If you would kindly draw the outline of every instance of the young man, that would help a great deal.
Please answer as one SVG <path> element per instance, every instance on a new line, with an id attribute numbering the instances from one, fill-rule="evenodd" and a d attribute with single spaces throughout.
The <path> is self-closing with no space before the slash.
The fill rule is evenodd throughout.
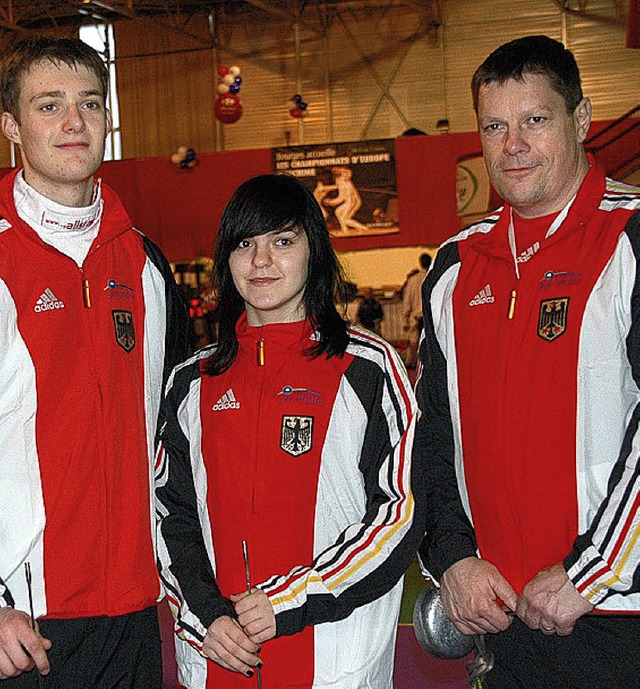
<path id="1" fill-rule="evenodd" d="M 636 644 L 640 633 L 640 522 L 638 492 L 639 339 L 640 315 L 637 304 L 640 239 L 640 190 L 608 180 L 596 161 L 582 148 L 592 118 L 590 101 L 583 97 L 575 57 L 561 44 L 542 35 L 510 41 L 490 55 L 473 76 L 472 88 L 486 164 L 493 184 L 506 203 L 496 213 L 460 233 L 442 247 L 423 287 L 425 334 L 421 354 L 425 366 L 417 387 L 421 412 L 415 448 L 427 461 L 427 533 L 420 553 L 430 573 L 440 581 L 445 609 L 458 628 L 466 634 L 487 634 L 486 646 L 497 658 L 484 687 L 637 687 L 640 665 Z"/>
<path id="2" fill-rule="evenodd" d="M 108 76 L 99 54 L 78 40 L 39 38 L 23 40 L 5 54 L 0 63 L 3 134 L 20 149 L 23 166 L 0 181 L 0 529 L 0 677 L 3 687 L 37 687 L 43 674 L 51 687 L 119 687 L 153 689 L 162 685 L 156 601 L 160 594 L 152 536 L 155 524 L 149 493 L 160 396 L 165 376 L 186 353 L 187 318 L 168 265 L 158 248 L 136 231 L 115 194 L 92 177 L 100 164 L 111 119 L 105 105 Z"/>

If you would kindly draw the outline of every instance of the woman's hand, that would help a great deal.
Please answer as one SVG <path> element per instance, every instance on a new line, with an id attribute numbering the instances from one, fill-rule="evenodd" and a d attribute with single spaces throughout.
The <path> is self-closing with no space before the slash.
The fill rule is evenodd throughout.
<path id="1" fill-rule="evenodd" d="M 215 620 L 208 629 L 203 642 L 203 654 L 226 669 L 243 674 L 249 677 L 253 675 L 254 668 L 261 663 L 257 654 L 260 648 L 259 644 L 249 638 L 238 622 L 228 616 L 224 616 Z"/>
<path id="2" fill-rule="evenodd" d="M 259 589 L 253 588 L 250 593 L 244 593 L 230 596 L 230 600 L 234 603 L 239 623 L 246 634 L 254 642 L 260 644 L 274 637 L 276 633 L 276 622 L 271 604 L 266 594 Z"/>

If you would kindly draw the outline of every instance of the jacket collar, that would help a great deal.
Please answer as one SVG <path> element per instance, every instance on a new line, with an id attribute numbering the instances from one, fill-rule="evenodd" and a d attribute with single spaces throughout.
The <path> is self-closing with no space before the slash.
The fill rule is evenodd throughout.
<path id="1" fill-rule="evenodd" d="M 287 323 L 277 323 L 260 326 L 248 326 L 246 312 L 240 318 L 236 326 L 236 332 L 240 349 L 250 357 L 256 357 L 256 343 L 260 341 L 264 342 L 266 356 L 269 357 L 276 353 L 287 355 L 295 351 L 304 350 L 313 344 L 314 332 L 309 319 Z"/>
<path id="2" fill-rule="evenodd" d="M 545 241 L 546 245 L 556 242 L 570 233 L 578 230 L 597 210 L 601 202 L 606 183 L 604 170 L 591 154 L 587 152 L 587 157 L 590 167 L 562 223 L 552 235 Z M 498 220 L 489 233 L 477 232 L 469 237 L 469 248 L 481 253 L 505 259 L 513 263 L 508 234 L 511 213 L 516 211 L 506 202 L 497 212 L 499 216 Z"/>
<path id="3" fill-rule="evenodd" d="M 116 238 L 131 228 L 132 224 L 130 219 L 120 200 L 114 191 L 106 185 L 102 184 L 102 197 L 104 204 L 102 220 L 98 234 L 94 245 L 103 244 Z M 49 248 L 38 236 L 36 232 L 19 218 L 15 206 L 13 193 L 15 178 L 22 168 L 18 168 L 5 175 L 0 181 L 0 216 L 13 227 L 32 241 Z"/>

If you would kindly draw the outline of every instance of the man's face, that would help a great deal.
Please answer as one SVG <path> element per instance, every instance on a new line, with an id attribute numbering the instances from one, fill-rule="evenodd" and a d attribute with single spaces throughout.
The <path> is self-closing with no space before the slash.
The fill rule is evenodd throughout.
<path id="1" fill-rule="evenodd" d="M 494 188 L 523 217 L 539 217 L 561 210 L 577 191 L 588 169 L 588 163 L 581 145 L 588 132 L 591 111 L 589 99 L 583 99 L 572 115 L 568 114 L 563 97 L 553 89 L 547 76 L 527 73 L 522 81 L 510 79 L 503 84 L 491 82 L 480 87 L 478 102 L 478 122 L 486 166 Z"/>
<path id="2" fill-rule="evenodd" d="M 85 205 L 90 202 L 93 175 L 102 161 L 106 134 L 110 129 L 110 118 L 106 110 L 99 78 L 84 66 L 70 67 L 63 63 L 54 64 L 49 61 L 34 64 L 22 78 L 17 118 L 8 113 L 3 113 L 2 122 L 4 135 L 19 146 L 21 150 L 25 179 L 36 190 L 55 201 L 67 205 Z"/>

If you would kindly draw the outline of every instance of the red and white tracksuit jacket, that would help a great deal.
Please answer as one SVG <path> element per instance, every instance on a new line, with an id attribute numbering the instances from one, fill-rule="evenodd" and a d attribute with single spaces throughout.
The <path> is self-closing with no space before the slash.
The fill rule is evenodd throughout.
<path id="1" fill-rule="evenodd" d="M 152 537 L 154 524 L 151 485 L 155 434 L 163 383 L 175 362 L 186 354 L 187 318 L 168 265 L 158 248 L 132 228 L 130 220 L 113 191 L 103 186 L 104 211 L 99 232 L 81 270 L 74 261 L 44 242 L 17 215 L 13 200 L 14 172 L 0 180 L 0 605 L 29 610 L 24 564 L 31 563 L 35 615 L 60 618 L 126 614 L 153 605 L 160 594 Z"/>
<path id="2" fill-rule="evenodd" d="M 276 617 L 277 637 L 264 643 L 261 651 L 263 687 L 357 689 L 364 687 L 387 689 L 391 686 L 397 621 L 404 573 L 416 551 L 423 529 L 414 509 L 410 462 L 415 402 L 401 363 L 391 346 L 372 333 L 352 328 L 347 353 L 342 357 L 310 359 L 303 351 L 313 344 L 313 333 L 307 321 L 249 328 L 244 314 L 238 325 L 239 352 L 231 369 L 217 376 L 202 375 L 200 367 L 210 350 L 205 350 L 178 368 L 170 380 L 166 400 L 166 424 L 161 434 L 162 445 L 156 473 L 161 573 L 176 620 L 179 681 L 189 689 L 255 687 L 257 681 L 221 668 L 199 654 L 206 629 L 218 616 L 235 614 L 227 596 L 246 590 L 242 540 L 247 540 L 252 582 L 268 595 Z M 256 363 L 257 342 L 264 342 L 264 366 Z"/>
<path id="3" fill-rule="evenodd" d="M 420 555 L 436 579 L 455 561 L 477 554 L 495 564 L 518 592 L 541 569 L 563 561 L 570 578 L 583 597 L 604 611 L 640 611 L 640 516 L 639 477 L 640 429 L 640 190 L 608 180 L 591 156 L 591 168 L 560 227 L 516 263 L 507 238 L 511 211 L 508 206 L 459 234 L 442 247 L 423 288 L 425 331 L 421 349 L 423 367 L 417 389 L 421 413 L 417 426 L 415 450 L 425 461 L 427 531 Z"/>

